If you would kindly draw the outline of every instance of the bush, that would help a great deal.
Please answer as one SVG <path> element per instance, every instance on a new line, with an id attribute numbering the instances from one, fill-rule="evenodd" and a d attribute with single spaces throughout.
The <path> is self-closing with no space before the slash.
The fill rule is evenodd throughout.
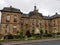
<path id="1" fill-rule="evenodd" d="M 24 38 L 22 29 L 19 33 L 20 34 L 16 36 L 20 39 Z"/>
<path id="2" fill-rule="evenodd" d="M 9 34 L 5 36 L 4 37 L 5 40 L 6 38 L 9 39 L 13 39 L 13 36 L 10 34 Z"/>
<path id="3" fill-rule="evenodd" d="M 45 37 L 52 37 L 52 34 L 44 34 L 46 35 L 42 35 Z"/>
<path id="4" fill-rule="evenodd" d="M 31 35 L 29 31 L 26 31 L 26 35 L 27 37 L 31 37 Z"/>
<path id="5" fill-rule="evenodd" d="M 60 35 L 60 33 L 57 33 L 57 35 Z"/>

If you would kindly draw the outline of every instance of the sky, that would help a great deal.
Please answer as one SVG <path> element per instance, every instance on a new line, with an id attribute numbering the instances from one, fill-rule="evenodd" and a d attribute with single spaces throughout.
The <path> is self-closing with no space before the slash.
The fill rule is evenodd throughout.
<path id="1" fill-rule="evenodd" d="M 29 12 L 34 10 L 34 6 L 36 5 L 39 12 L 46 16 L 50 15 L 51 16 L 57 12 L 60 14 L 60 0 L 0 0 L 0 10 L 4 8 L 5 7 L 7 7 L 12 6 L 12 7 L 20 9 L 23 13 L 29 13 Z M 0 19 L 1 17 L 1 11 L 0 13 Z"/>

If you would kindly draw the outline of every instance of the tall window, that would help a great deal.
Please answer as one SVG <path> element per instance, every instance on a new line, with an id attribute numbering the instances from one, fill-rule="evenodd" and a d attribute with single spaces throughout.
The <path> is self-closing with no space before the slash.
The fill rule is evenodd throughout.
<path id="1" fill-rule="evenodd" d="M 39 27 L 38 22 L 38 20 L 36 20 L 36 26 Z"/>
<path id="2" fill-rule="evenodd" d="M 8 14 L 6 17 L 6 22 L 10 22 L 10 16 Z"/>
<path id="3" fill-rule="evenodd" d="M 13 32 L 16 33 L 16 26 L 13 26 Z"/>
<path id="4" fill-rule="evenodd" d="M 28 20 L 24 23 L 27 25 L 28 24 Z"/>
<path id="5" fill-rule="evenodd" d="M 10 26 L 6 25 L 5 33 L 9 33 L 9 27 Z"/>
<path id="6" fill-rule="evenodd" d="M 34 20 L 32 20 L 32 25 L 34 25 Z"/>
<path id="7" fill-rule="evenodd" d="M 38 20 L 36 20 L 36 25 L 38 25 Z"/>
<path id="8" fill-rule="evenodd" d="M 15 14 L 14 18 L 14 22 L 17 22 L 17 16 Z"/>
<path id="9" fill-rule="evenodd" d="M 42 21 L 40 21 L 40 28 L 42 28 Z"/>
<path id="10" fill-rule="evenodd" d="M 55 25 L 55 19 L 54 21 L 54 27 Z"/>

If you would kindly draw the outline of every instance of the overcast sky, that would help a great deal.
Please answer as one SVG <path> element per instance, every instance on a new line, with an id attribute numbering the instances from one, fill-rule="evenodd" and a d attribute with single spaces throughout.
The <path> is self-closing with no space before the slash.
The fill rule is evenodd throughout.
<path id="1" fill-rule="evenodd" d="M 11 5 L 16 8 L 20 9 L 22 12 L 27 13 L 33 10 L 34 10 L 34 5 L 36 5 L 39 12 L 42 13 L 44 14 L 42 15 L 52 15 L 56 13 L 54 12 L 58 12 L 60 15 L 60 0 L 0 0 L 0 10 L 4 8 L 2 7 L 9 7 Z"/>

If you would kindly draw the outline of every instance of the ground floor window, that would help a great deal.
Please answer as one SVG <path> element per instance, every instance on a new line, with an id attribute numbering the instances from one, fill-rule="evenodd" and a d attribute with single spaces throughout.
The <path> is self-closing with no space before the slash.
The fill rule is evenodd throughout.
<path id="1" fill-rule="evenodd" d="M 13 26 L 13 32 L 16 33 L 16 26 Z"/>
<path id="2" fill-rule="evenodd" d="M 10 26 L 6 25 L 5 33 L 9 33 L 9 27 Z"/>

